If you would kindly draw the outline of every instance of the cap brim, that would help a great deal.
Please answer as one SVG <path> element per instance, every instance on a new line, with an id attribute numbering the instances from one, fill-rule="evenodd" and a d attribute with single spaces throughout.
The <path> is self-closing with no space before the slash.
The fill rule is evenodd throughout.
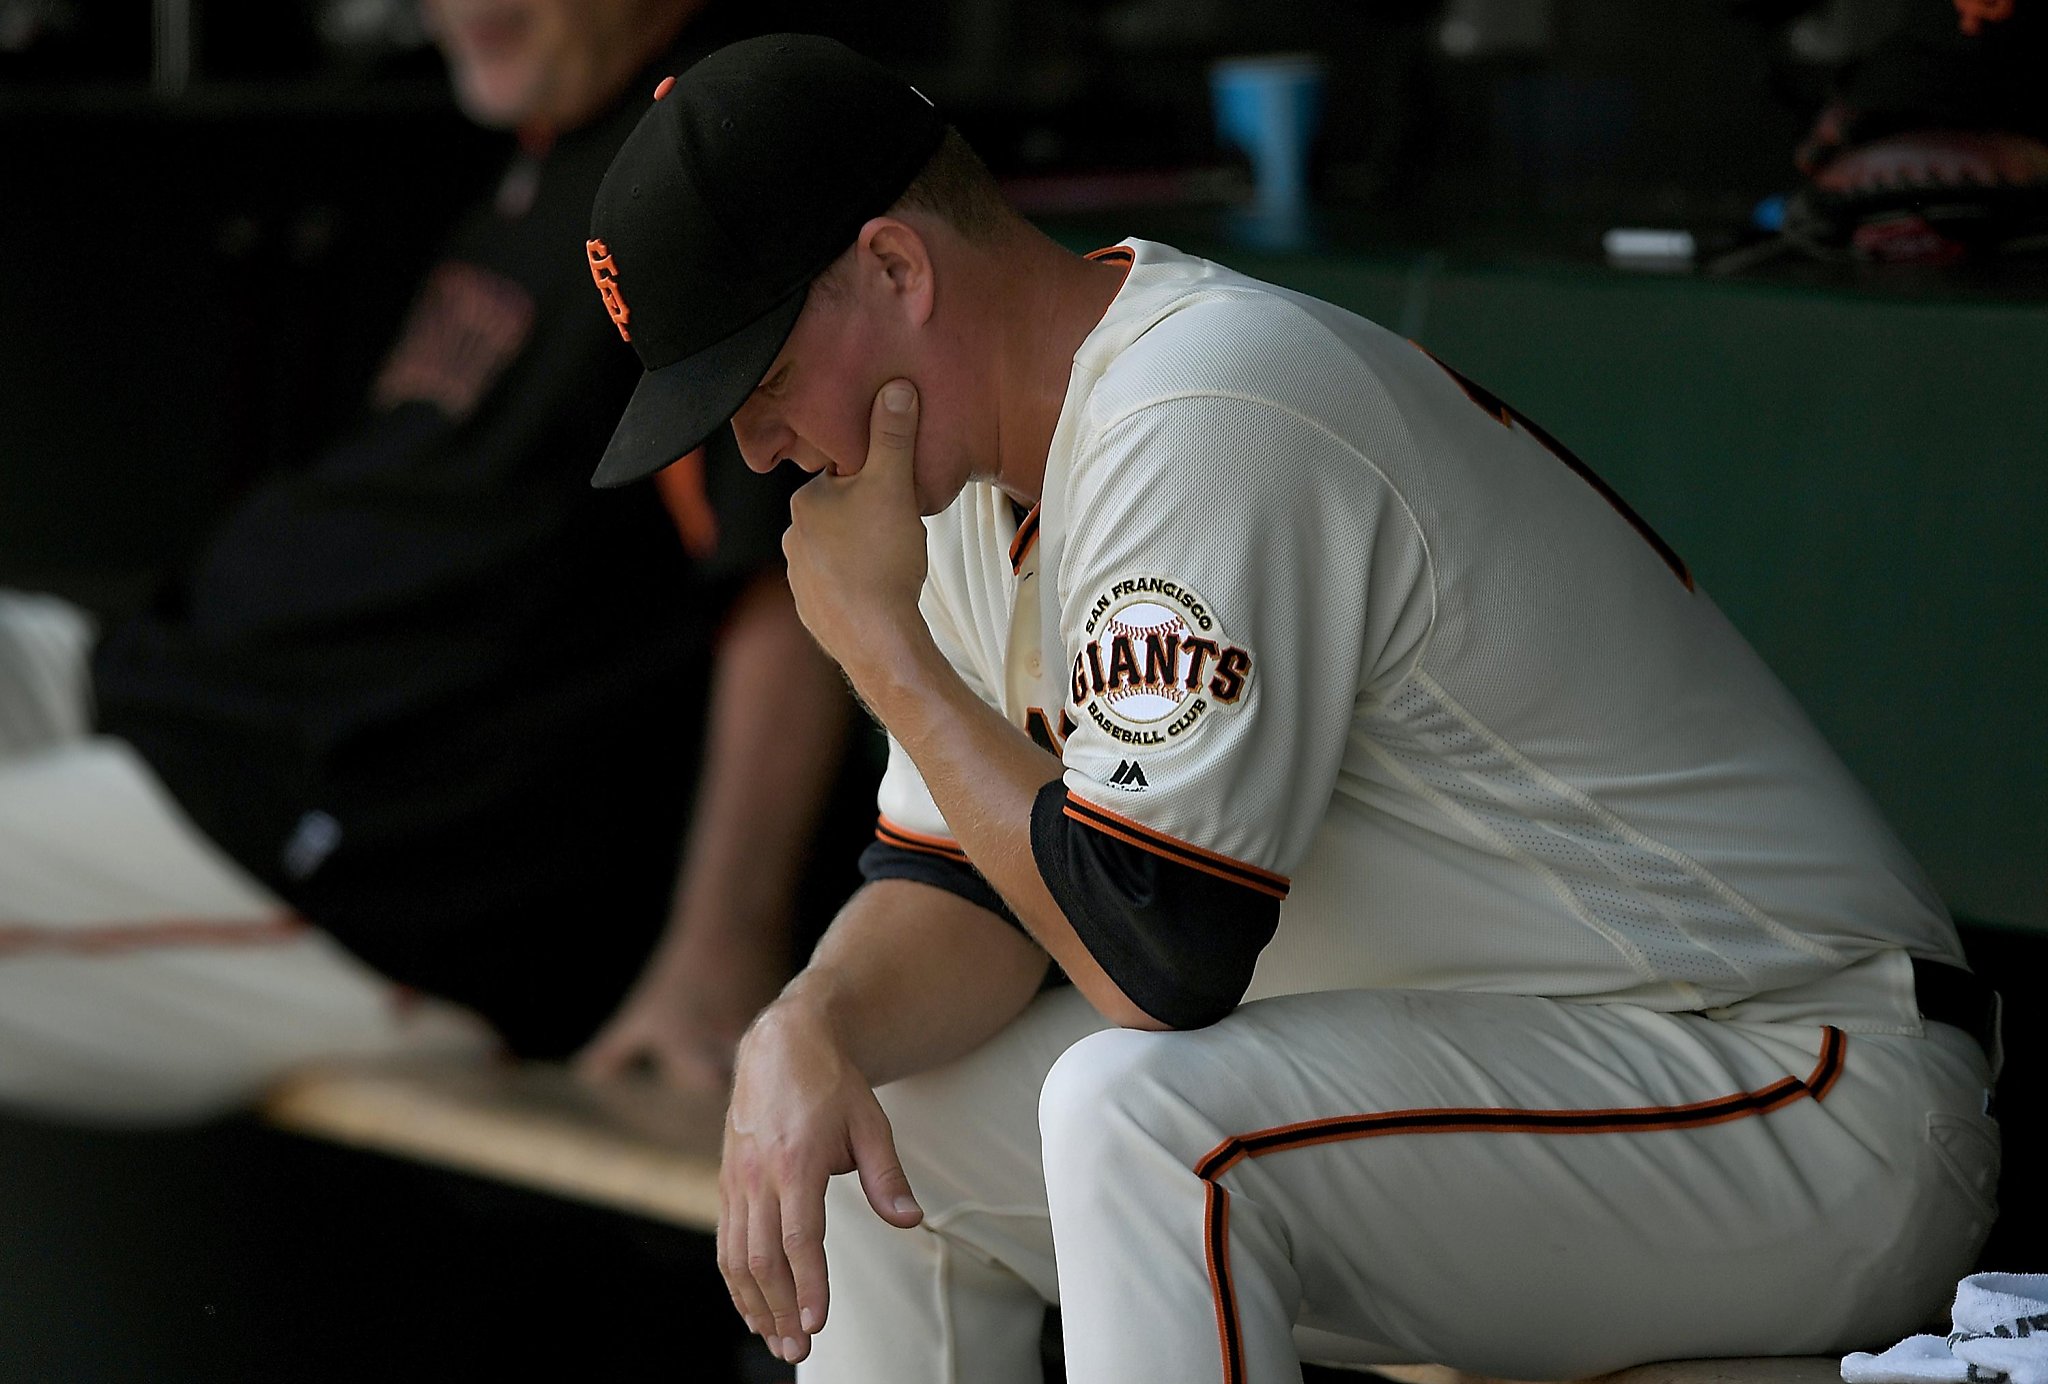
<path id="1" fill-rule="evenodd" d="M 696 449 L 731 419 L 762 380 L 790 333 L 807 297 L 807 286 L 730 336 L 681 360 L 643 374 L 590 482 L 598 488 L 619 487 L 653 474 Z"/>

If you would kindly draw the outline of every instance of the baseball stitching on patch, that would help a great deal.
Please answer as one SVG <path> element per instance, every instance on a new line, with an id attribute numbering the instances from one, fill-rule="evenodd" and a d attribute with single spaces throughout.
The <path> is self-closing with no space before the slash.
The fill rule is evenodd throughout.
<path id="1" fill-rule="evenodd" d="M 1147 640 L 1172 636 L 1176 642 L 1173 666 L 1161 681 L 1135 682 L 1104 691 L 1103 698 L 1124 718 L 1145 724 L 1171 715 L 1187 700 L 1187 691 L 1182 684 L 1188 658 L 1179 652 L 1179 643 L 1193 634 L 1183 615 L 1146 601 L 1127 606 L 1110 617 L 1104 628 L 1104 640 L 1127 639 L 1135 649 L 1145 649 Z"/>

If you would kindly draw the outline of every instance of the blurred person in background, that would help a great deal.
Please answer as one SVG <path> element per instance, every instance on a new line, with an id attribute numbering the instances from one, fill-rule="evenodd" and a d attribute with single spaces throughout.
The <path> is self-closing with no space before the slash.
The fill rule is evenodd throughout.
<path id="1" fill-rule="evenodd" d="M 291 1066 L 314 1059 L 438 1051 L 582 1057 L 584 1071 L 607 1076 L 644 1062 L 677 1086 L 716 1088 L 742 1028 L 785 978 L 806 873 L 829 878 L 834 856 L 818 832 L 849 722 L 843 685 L 795 619 L 779 550 L 787 490 L 746 475 L 726 438 L 648 485 L 597 493 L 586 478 L 638 376 L 617 324 L 593 303 L 583 230 L 599 178 L 661 79 L 734 35 L 703 0 L 428 0 L 426 11 L 467 115 L 517 135 L 517 151 L 491 199 L 462 218 L 424 279 L 355 426 L 299 468 L 257 485 L 147 612 L 103 631 L 55 597 L 0 592 L 0 1103 L 51 1115 L 130 1122 L 199 1118 L 247 1100 Z"/>

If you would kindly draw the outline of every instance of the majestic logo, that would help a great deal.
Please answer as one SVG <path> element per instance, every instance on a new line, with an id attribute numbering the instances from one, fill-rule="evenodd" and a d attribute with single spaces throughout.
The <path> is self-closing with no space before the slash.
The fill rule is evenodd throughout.
<path id="1" fill-rule="evenodd" d="M 1132 791 L 1141 791 L 1149 786 L 1141 765 L 1135 760 L 1121 761 L 1109 780 L 1110 785 Z"/>
<path id="2" fill-rule="evenodd" d="M 1108 736 L 1131 746 L 1164 745 L 1189 733 L 1218 706 L 1238 706 L 1248 693 L 1254 660 L 1249 651 L 1230 644 L 1208 604 L 1189 587 L 1167 578 L 1141 577 L 1117 582 L 1093 601 L 1084 628 L 1087 639 L 1074 660 L 1070 692 L 1073 705 Z"/>
<path id="3" fill-rule="evenodd" d="M 1959 28 L 1962 33 L 1969 36 L 1977 36 L 1985 23 L 1997 23 L 2010 19 L 2015 7 L 2015 0 L 1953 0 L 1959 17 Z"/>
<path id="4" fill-rule="evenodd" d="M 631 338 L 628 326 L 631 313 L 619 289 L 616 264 L 605 242 L 594 237 L 585 243 L 592 277 L 605 307 L 623 339 L 630 342 Z"/>

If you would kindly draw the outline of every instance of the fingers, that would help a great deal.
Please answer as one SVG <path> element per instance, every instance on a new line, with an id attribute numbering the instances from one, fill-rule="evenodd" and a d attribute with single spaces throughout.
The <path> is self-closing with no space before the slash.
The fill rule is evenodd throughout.
<path id="1" fill-rule="evenodd" d="M 775 1356 L 792 1364 L 808 1355 L 811 1335 L 823 1324 L 826 1307 L 826 1268 L 823 1250 L 824 1180 L 783 1169 L 775 1176 L 755 1157 L 736 1155 L 729 1147 L 721 1175 L 722 1208 L 717 1237 L 717 1259 L 734 1306 L 750 1330 L 763 1337 Z"/>
<path id="2" fill-rule="evenodd" d="M 717 1235 L 717 1261 L 735 1309 L 752 1332 L 773 1341 L 773 1317 L 748 1267 L 748 1198 L 728 1192 L 724 1197 Z"/>
<path id="3" fill-rule="evenodd" d="M 793 1360 L 801 1329 L 797 1309 L 794 1279 L 784 1244 L 781 1203 L 765 1194 L 750 1206 L 745 1241 L 746 1265 L 770 1317 L 764 1334 L 780 1359 Z"/>
<path id="4" fill-rule="evenodd" d="M 731 1084 L 734 1042 L 712 1034 L 675 1030 L 670 1026 L 636 1020 L 615 1024 L 600 1034 L 574 1059 L 573 1068 L 578 1078 L 593 1082 L 615 1081 L 634 1074 L 634 1067 L 644 1064 L 657 1084 L 669 1089 L 698 1093 L 722 1092 Z"/>
<path id="5" fill-rule="evenodd" d="M 872 1108 L 871 1116 L 851 1123 L 849 1129 L 853 1153 L 862 1187 L 872 1208 L 888 1223 L 904 1229 L 916 1225 L 923 1216 L 897 1155 L 887 1119 L 876 1102 Z"/>
<path id="6" fill-rule="evenodd" d="M 783 1250 L 794 1280 L 797 1315 L 796 1322 L 801 1353 L 790 1357 L 794 1362 L 808 1352 L 808 1337 L 823 1327 L 829 1299 L 826 1261 L 823 1246 L 824 1204 L 821 1196 L 785 1196 L 781 1209 Z"/>

